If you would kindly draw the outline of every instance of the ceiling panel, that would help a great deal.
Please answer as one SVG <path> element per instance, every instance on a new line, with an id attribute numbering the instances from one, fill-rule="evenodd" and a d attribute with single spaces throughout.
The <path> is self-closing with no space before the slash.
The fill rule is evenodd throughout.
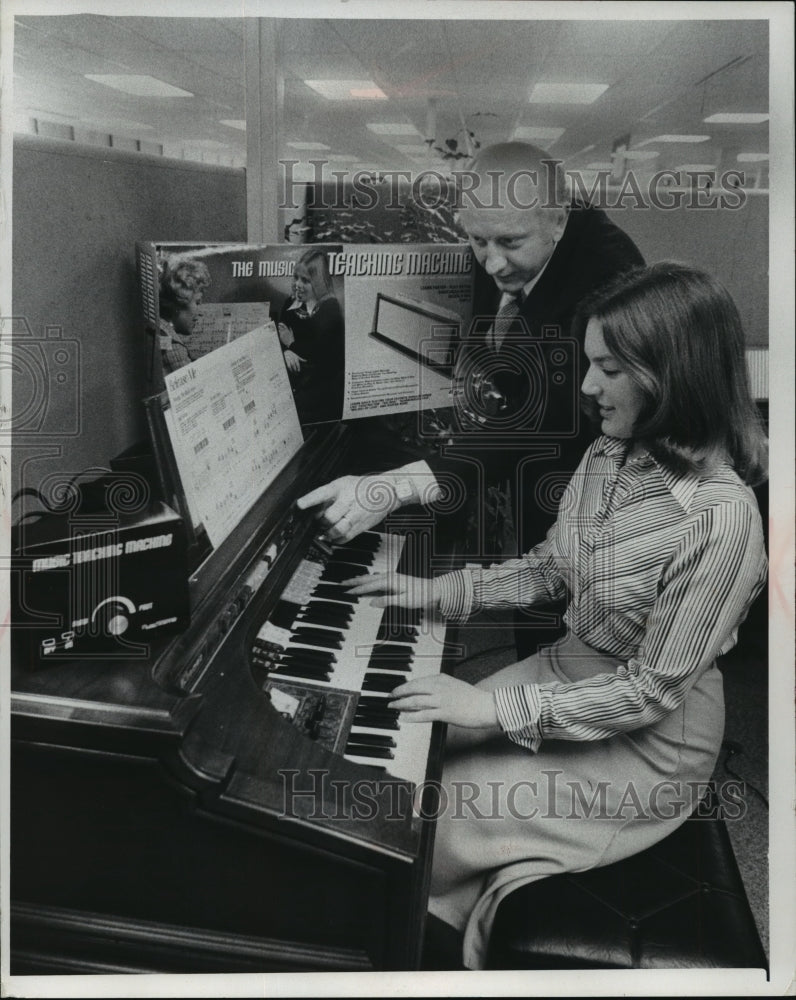
<path id="1" fill-rule="evenodd" d="M 767 22 L 731 20 L 697 21 L 617 21 L 536 19 L 511 21 L 325 20 L 307 18 L 278 21 L 285 79 L 285 139 L 324 142 L 340 155 L 359 156 L 388 167 L 405 156 L 394 148 L 405 140 L 377 136 L 365 127 L 371 121 L 411 121 L 424 137 L 430 124 L 438 141 L 455 138 L 462 144 L 464 127 L 483 143 L 509 139 L 517 125 L 555 126 L 566 130 L 555 145 L 556 155 L 576 156 L 575 166 L 609 157 L 614 139 L 629 132 L 632 146 L 663 132 L 708 132 L 712 137 L 699 153 L 734 161 L 739 151 L 766 152 L 768 125 L 750 127 L 707 125 L 702 120 L 714 110 L 768 110 Z M 19 114 L 60 121 L 86 122 L 112 133 L 140 126 L 141 138 L 170 144 L 201 143 L 205 151 L 229 149 L 239 156 L 245 146 L 245 134 L 220 124 L 218 120 L 245 118 L 244 19 L 81 16 L 18 17 L 15 22 L 15 104 Z M 136 98 L 86 80 L 84 73 L 148 74 L 195 94 L 185 99 Z M 608 83 L 610 88 L 591 105 L 530 105 L 526 97 L 536 81 Z M 390 97 L 385 101 L 328 101 L 308 88 L 302 80 L 373 78 Z M 662 148 L 659 164 L 669 165 L 685 152 L 692 163 L 697 149 Z"/>

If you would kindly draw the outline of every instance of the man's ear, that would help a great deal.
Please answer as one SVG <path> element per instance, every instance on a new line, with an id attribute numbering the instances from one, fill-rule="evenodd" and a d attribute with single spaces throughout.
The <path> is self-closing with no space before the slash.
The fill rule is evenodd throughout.
<path id="1" fill-rule="evenodd" d="M 555 243 L 559 242 L 565 230 L 569 213 L 569 204 L 558 208 L 555 212 L 552 229 L 552 238 Z"/>

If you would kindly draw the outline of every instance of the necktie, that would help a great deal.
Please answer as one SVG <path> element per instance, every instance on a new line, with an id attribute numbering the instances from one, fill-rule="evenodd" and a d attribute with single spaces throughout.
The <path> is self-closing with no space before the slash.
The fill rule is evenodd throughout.
<path id="1" fill-rule="evenodd" d="M 514 295 L 507 299 L 499 310 L 495 318 L 492 331 L 492 345 L 495 351 L 499 350 L 505 337 L 511 330 L 514 322 L 519 314 L 522 299 L 520 295 Z"/>

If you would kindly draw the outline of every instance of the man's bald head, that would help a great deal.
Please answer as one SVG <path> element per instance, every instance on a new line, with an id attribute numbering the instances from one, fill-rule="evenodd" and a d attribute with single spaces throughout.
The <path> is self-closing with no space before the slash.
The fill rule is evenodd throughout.
<path id="1" fill-rule="evenodd" d="M 516 141 L 495 144 L 481 149 L 472 159 L 465 170 L 459 172 L 461 200 L 460 207 L 468 207 L 468 196 L 472 198 L 473 207 L 522 208 L 541 206 L 549 208 L 563 208 L 568 204 L 566 179 L 562 161 L 556 159 L 543 149 L 530 143 Z"/>

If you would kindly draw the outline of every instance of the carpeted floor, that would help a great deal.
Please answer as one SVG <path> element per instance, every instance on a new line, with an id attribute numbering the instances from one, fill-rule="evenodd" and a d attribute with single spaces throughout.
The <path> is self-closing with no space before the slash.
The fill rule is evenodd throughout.
<path id="1" fill-rule="evenodd" d="M 742 795 L 745 807 L 738 818 L 728 819 L 727 826 L 764 949 L 769 955 L 769 933 L 768 808 L 765 800 L 768 794 L 768 697 L 767 654 L 765 642 L 758 637 L 764 633 L 765 612 L 758 609 L 758 617 L 752 616 L 742 630 L 739 644 L 720 664 L 724 678 L 726 711 L 725 740 L 714 776 L 714 781 L 743 781 Z M 490 613 L 483 613 L 460 628 L 458 634 L 462 655 L 455 675 L 472 683 L 516 661 L 511 619 L 500 622 Z"/>

